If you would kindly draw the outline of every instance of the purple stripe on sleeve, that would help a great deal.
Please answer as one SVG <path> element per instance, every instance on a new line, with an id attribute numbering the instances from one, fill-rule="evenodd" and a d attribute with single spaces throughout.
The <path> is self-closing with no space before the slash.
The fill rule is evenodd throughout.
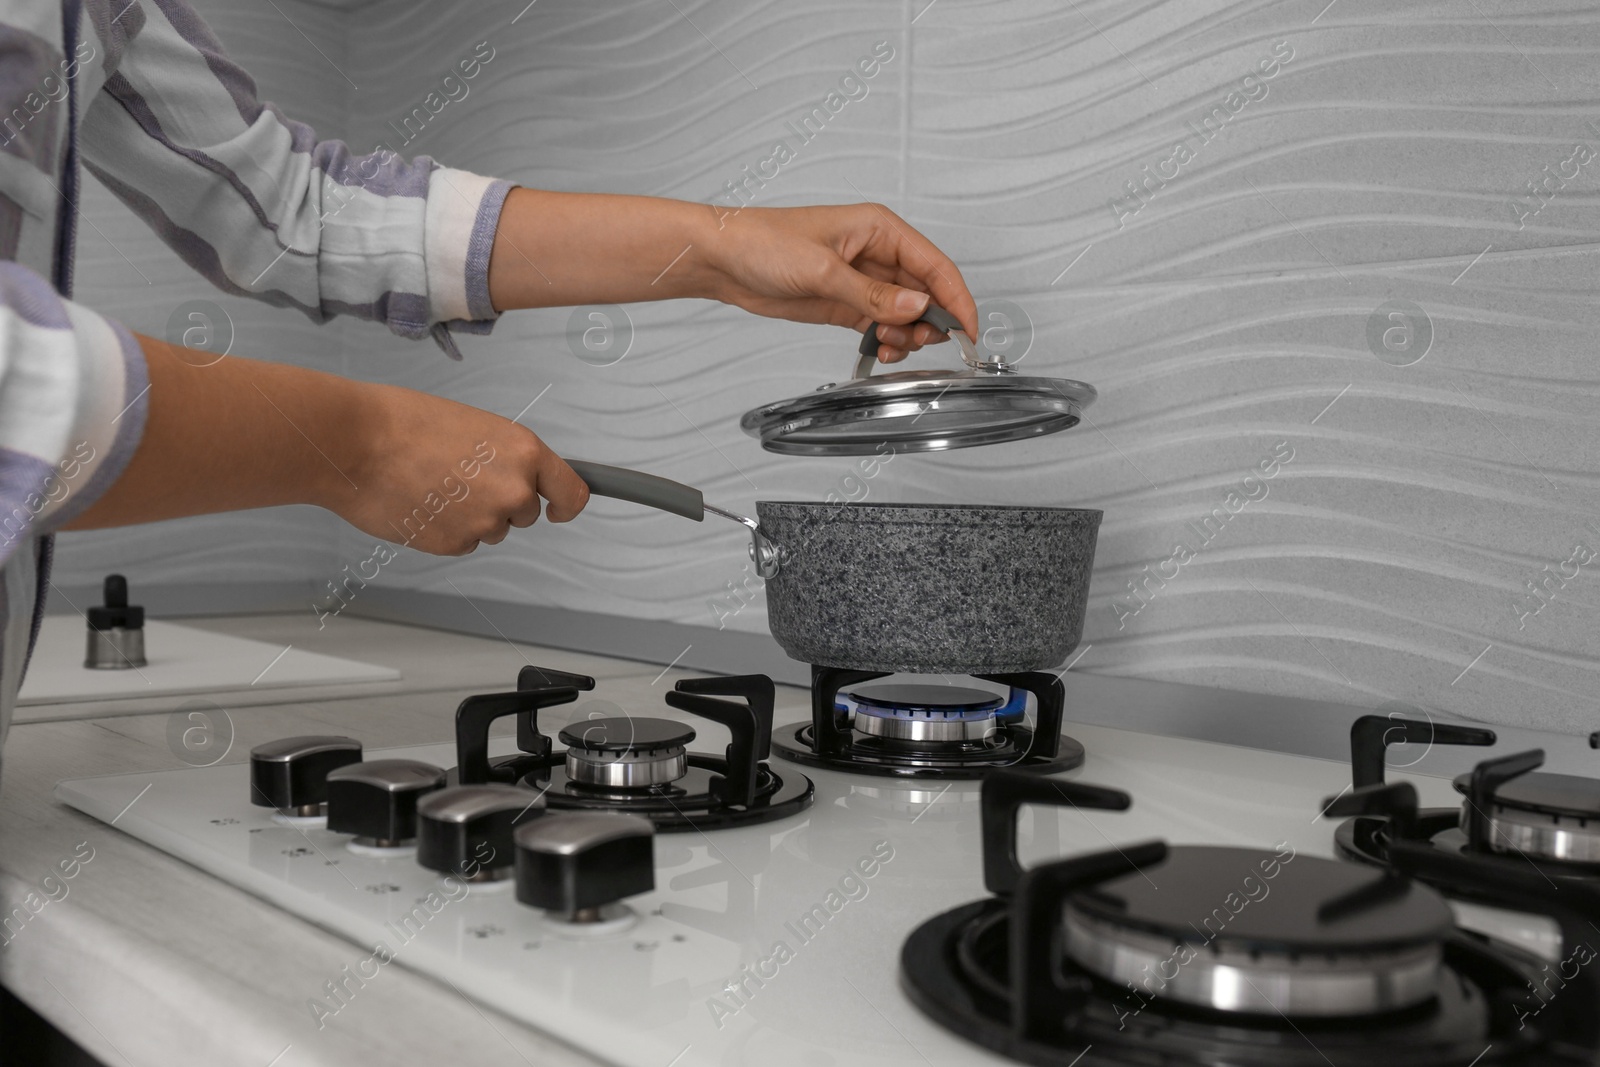
<path id="1" fill-rule="evenodd" d="M 142 32 L 146 21 L 145 12 L 139 3 L 128 0 L 93 0 L 84 10 L 104 53 L 98 57 L 86 57 L 100 63 L 103 71 L 108 74 L 116 70 L 128 43 Z"/>
<path id="2" fill-rule="evenodd" d="M 0 262 L 0 306 L 7 306 L 24 321 L 35 327 L 70 330 L 72 325 L 60 298 L 48 282 L 32 270 L 14 262 Z"/>
<path id="3" fill-rule="evenodd" d="M 228 56 L 222 43 L 186 0 L 154 0 L 155 4 L 182 38 L 199 52 L 213 75 L 230 96 L 241 117 L 247 124 L 255 122 L 262 110 L 256 84 L 248 73 Z M 112 0 L 119 5 L 128 0 Z"/>
<path id="4" fill-rule="evenodd" d="M 0 23 L 0 149 L 51 175 L 55 174 L 55 163 L 60 130 L 67 125 L 65 100 L 69 84 L 63 75 L 61 53 L 55 45 L 17 27 Z"/>
<path id="5" fill-rule="evenodd" d="M 130 331 L 120 323 L 107 319 L 107 323 L 116 334 L 121 350 L 125 382 L 122 411 L 114 420 L 116 427 L 115 436 L 109 453 L 101 462 L 87 482 L 79 486 L 69 485 L 70 497 L 50 517 L 52 527 L 59 528 L 70 522 L 97 500 L 121 477 L 141 440 L 147 418 L 149 382 L 147 366 L 141 348 Z"/>
<path id="6" fill-rule="evenodd" d="M 406 196 L 425 199 L 428 193 L 429 177 L 435 166 L 434 159 L 425 155 L 407 159 L 385 148 L 366 154 L 353 154 L 346 143 L 338 140 L 319 141 L 314 130 L 306 124 L 288 117 L 275 105 L 269 102 L 263 108 L 290 132 L 292 151 L 310 155 L 312 163 L 330 180 L 342 186 L 362 188 L 376 196 Z"/>
<path id="7" fill-rule="evenodd" d="M 474 320 L 492 319 L 497 316 L 490 299 L 488 280 L 489 263 L 500 216 L 512 184 L 503 180 L 496 180 L 488 187 L 481 200 L 468 246 L 466 261 L 466 290 L 469 312 Z"/>
<path id="8" fill-rule="evenodd" d="M 20 243 L 23 212 L 20 206 L 0 191 L 0 259 L 13 259 L 16 255 Z"/>
<path id="9" fill-rule="evenodd" d="M 0 561 L 7 559 L 22 546 L 31 546 L 31 535 L 37 517 L 48 503 L 45 494 L 46 485 L 53 475 L 53 466 L 38 457 L 0 447 Z"/>
<path id="10" fill-rule="evenodd" d="M 266 229 L 276 234 L 277 227 L 249 189 L 234 172 L 215 159 L 198 150 L 179 145 L 166 135 L 158 119 L 143 98 L 119 72 L 106 79 L 105 91 L 122 106 L 151 139 L 176 154 L 215 174 L 236 190 L 245 201 L 259 223 Z"/>

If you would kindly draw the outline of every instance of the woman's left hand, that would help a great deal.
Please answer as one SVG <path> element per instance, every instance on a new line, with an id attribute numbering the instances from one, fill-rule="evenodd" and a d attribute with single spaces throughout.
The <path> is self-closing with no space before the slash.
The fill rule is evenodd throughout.
<path id="1" fill-rule="evenodd" d="M 923 345 L 948 339 L 944 333 L 917 320 L 931 298 L 957 318 L 972 338 L 977 336 L 976 304 L 955 264 L 930 241 L 887 208 L 875 204 L 780 209 L 747 208 L 719 219 L 719 227 L 707 240 L 701 267 L 709 274 L 709 296 L 760 315 L 804 322 L 833 324 L 859 331 L 878 321 L 879 361 L 896 362 Z"/>

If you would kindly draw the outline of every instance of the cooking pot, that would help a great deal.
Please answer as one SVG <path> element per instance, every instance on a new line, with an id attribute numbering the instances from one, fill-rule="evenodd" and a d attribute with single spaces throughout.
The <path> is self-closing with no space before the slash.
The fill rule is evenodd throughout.
<path id="1" fill-rule="evenodd" d="M 887 672 L 994 674 L 1044 669 L 1062 663 L 1080 639 L 1101 510 L 1053 507 L 757 501 L 758 521 L 705 503 L 699 489 L 641 472 L 578 460 L 568 461 L 594 494 L 631 501 L 699 521 L 709 514 L 741 523 L 750 531 L 750 556 L 765 584 L 770 632 L 789 656 L 813 665 Z"/>

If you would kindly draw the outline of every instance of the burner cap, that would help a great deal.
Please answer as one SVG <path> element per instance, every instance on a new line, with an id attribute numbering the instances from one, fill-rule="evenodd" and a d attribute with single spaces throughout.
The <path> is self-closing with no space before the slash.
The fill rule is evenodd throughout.
<path id="1" fill-rule="evenodd" d="M 940 685 L 907 683 L 891 683 L 861 687 L 850 691 L 847 695 L 857 703 L 869 707 L 909 713 L 975 713 L 994 712 L 1005 703 L 1005 697 L 983 690 Z"/>
<path id="2" fill-rule="evenodd" d="M 1438 892 L 1376 870 L 1281 850 L 1277 853 L 1238 848 L 1178 847 L 1159 865 L 1105 882 L 1069 898 L 1064 919 L 1065 950 L 1076 963 L 1102 978 L 1150 994 L 1221 1011 L 1329 1017 L 1375 1014 L 1420 1004 L 1437 994 L 1443 940 L 1453 928 L 1452 912 Z"/>
<path id="3" fill-rule="evenodd" d="M 589 719 L 569 724 L 558 732 L 559 740 L 568 747 L 594 753 L 648 752 L 664 749 L 681 749 L 697 737 L 694 729 L 678 721 L 660 718 L 625 716 Z"/>
<path id="4" fill-rule="evenodd" d="M 887 684 L 867 687 L 844 694 L 855 706 L 854 728 L 867 735 L 897 741 L 930 744 L 984 742 L 998 729 L 997 712 L 1005 702 L 1005 698 L 980 690 L 928 684 Z"/>
<path id="5" fill-rule="evenodd" d="M 568 746 L 565 759 L 568 776 L 579 785 L 612 790 L 654 789 L 677 780 L 687 772 L 688 764 L 685 746 L 697 736 L 692 728 L 674 720 L 646 717 L 611 717 L 590 719 L 568 725 L 559 732 L 559 739 Z"/>
<path id="6" fill-rule="evenodd" d="M 1494 791 L 1496 805 L 1535 813 L 1585 819 L 1600 819 L 1600 780 L 1561 774 L 1537 772 L 1523 775 L 1503 783 Z M 1466 796 L 1470 793 L 1471 773 L 1459 775 L 1454 781 L 1455 789 Z"/>
<path id="7" fill-rule="evenodd" d="M 1528 773 L 1502 783 L 1494 791 L 1493 811 L 1484 813 L 1488 818 L 1488 845 L 1495 851 L 1561 863 L 1600 864 L 1600 780 L 1553 773 Z M 1470 797 L 1471 774 L 1456 777 L 1455 788 Z M 1462 825 L 1468 825 L 1470 799 L 1464 804 Z"/>

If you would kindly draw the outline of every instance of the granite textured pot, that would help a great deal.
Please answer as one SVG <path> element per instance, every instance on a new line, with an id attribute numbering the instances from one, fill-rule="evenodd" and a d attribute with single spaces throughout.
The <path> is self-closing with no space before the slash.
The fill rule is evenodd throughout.
<path id="1" fill-rule="evenodd" d="M 918 504 L 848 504 L 757 501 L 758 521 L 706 504 L 698 489 L 645 473 L 578 460 L 568 461 L 594 494 L 632 501 L 699 521 L 709 514 L 744 524 L 751 534 L 751 556 L 765 585 L 770 631 L 789 656 L 812 665 L 889 672 L 992 674 L 1044 669 L 1061 663 L 1080 640 L 1101 510 L 1070 508 Z"/>
<path id="2" fill-rule="evenodd" d="M 770 631 L 791 658 L 817 665 L 875 671 L 984 674 L 1044 669 L 1062 663 L 1080 639 L 1101 511 L 1091 509 L 919 504 L 837 504 L 758 501 L 760 531 L 778 549 L 780 565 L 765 587 Z"/>

